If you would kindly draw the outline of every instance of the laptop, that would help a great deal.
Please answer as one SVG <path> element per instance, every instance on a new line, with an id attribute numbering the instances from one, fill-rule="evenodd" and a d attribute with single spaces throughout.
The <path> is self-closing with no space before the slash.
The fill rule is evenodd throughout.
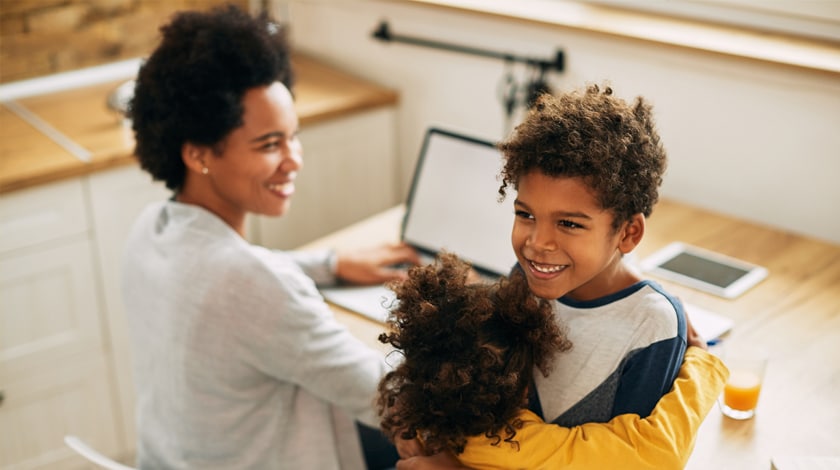
<path id="1" fill-rule="evenodd" d="M 498 202 L 499 174 L 502 167 L 502 155 L 492 142 L 434 127 L 427 130 L 413 176 L 400 233 L 401 240 L 416 249 L 426 263 L 442 250 L 451 252 L 471 263 L 477 272 L 485 278 L 492 279 L 508 274 L 517 261 L 509 240 L 514 219 L 513 202 L 515 195 L 511 190 L 503 202 Z M 338 286 L 320 289 L 325 300 L 384 323 L 395 297 L 393 292 L 383 286 Z"/>

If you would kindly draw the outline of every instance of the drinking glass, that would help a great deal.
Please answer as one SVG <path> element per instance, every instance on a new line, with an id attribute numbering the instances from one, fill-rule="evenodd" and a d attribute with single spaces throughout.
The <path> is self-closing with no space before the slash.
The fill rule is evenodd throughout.
<path id="1" fill-rule="evenodd" d="M 724 415 L 735 420 L 743 420 L 752 418 L 755 414 L 763 382 L 768 360 L 767 354 L 762 350 L 741 347 L 741 348 L 727 348 L 721 353 L 721 358 L 730 371 L 730 376 L 725 385 L 724 391 L 719 400 L 720 409 Z"/>

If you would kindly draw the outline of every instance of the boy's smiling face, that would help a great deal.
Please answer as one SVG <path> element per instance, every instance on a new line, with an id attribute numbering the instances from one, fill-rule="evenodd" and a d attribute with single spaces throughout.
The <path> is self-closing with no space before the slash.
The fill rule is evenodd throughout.
<path id="1" fill-rule="evenodd" d="M 623 223 L 618 230 L 613 230 L 613 213 L 602 209 L 593 192 L 581 177 L 550 177 L 538 171 L 531 171 L 518 179 L 517 197 L 514 202 L 515 218 L 512 234 L 512 244 L 520 265 L 525 272 L 531 291 L 540 298 L 554 299 L 567 295 L 576 300 L 592 300 L 617 291 L 638 281 L 637 276 L 621 263 L 621 254 L 631 251 L 641 239 L 644 228 L 644 218 L 640 213 L 630 222 Z"/>

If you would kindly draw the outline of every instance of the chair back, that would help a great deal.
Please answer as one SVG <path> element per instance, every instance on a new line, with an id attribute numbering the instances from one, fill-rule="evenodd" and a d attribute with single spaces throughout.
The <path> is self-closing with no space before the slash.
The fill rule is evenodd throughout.
<path id="1" fill-rule="evenodd" d="M 137 470 L 132 467 L 130 467 L 115 461 L 95 450 L 82 440 L 76 436 L 68 435 L 64 437 L 64 442 L 71 448 L 89 461 L 107 470 Z"/>

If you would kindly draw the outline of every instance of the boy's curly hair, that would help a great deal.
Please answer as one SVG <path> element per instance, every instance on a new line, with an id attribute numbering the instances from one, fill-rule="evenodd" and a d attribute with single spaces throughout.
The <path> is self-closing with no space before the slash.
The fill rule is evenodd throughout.
<path id="1" fill-rule="evenodd" d="M 655 126 L 651 106 L 640 96 L 631 105 L 613 95 L 613 90 L 607 86 L 603 91 L 596 85 L 591 85 L 583 91 L 577 90 L 556 96 L 545 94 L 540 97 L 510 138 L 498 145 L 505 158 L 499 195 L 504 198 L 508 186 L 516 188 L 521 177 L 534 170 L 551 177 L 582 177 L 595 192 L 602 208 L 614 212 L 614 230 L 640 212 L 649 217 L 658 199 L 658 191 L 666 165 L 666 153 Z"/>
<path id="2" fill-rule="evenodd" d="M 177 13 L 170 23 L 161 27 L 162 41 L 139 70 L 133 97 L 129 104 L 128 115 L 132 120 L 136 143 L 135 152 L 142 168 L 150 173 L 155 179 L 164 181 L 168 188 L 177 191 L 182 187 L 186 172 L 181 156 L 182 145 L 187 142 L 217 148 L 222 140 L 234 129 L 242 125 L 242 96 L 250 89 L 280 81 L 290 89 L 293 81 L 289 50 L 285 30 L 264 15 L 254 18 L 232 4 L 207 11 L 186 11 Z"/>
<path id="3" fill-rule="evenodd" d="M 555 352 L 570 349 L 571 344 L 554 318 L 550 304 L 532 295 L 522 274 L 518 271 L 494 284 L 467 284 L 469 265 L 452 254 L 443 252 L 434 264 L 410 268 L 408 281 L 392 284 L 398 303 L 389 316 L 390 333 L 381 333 L 379 340 L 401 350 L 405 360 L 379 382 L 377 404 L 383 430 L 389 435 L 399 435 L 406 439 L 422 436 L 427 453 L 449 450 L 457 454 L 463 452 L 468 437 L 482 435 L 516 445 L 515 436 L 522 423 L 516 419 L 517 412 L 527 405 L 527 392 L 535 366 L 545 375 Z"/>

